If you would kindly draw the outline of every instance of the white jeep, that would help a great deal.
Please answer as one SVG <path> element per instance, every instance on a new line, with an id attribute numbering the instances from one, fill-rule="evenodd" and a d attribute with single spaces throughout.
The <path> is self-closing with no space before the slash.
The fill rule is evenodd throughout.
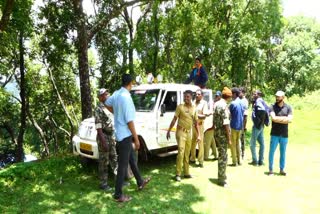
<path id="1" fill-rule="evenodd" d="M 176 107 L 183 102 L 183 91 L 190 90 L 195 93 L 199 87 L 194 85 L 178 84 L 171 84 L 165 83 L 163 84 L 145 84 L 134 86 L 131 92 L 132 97 L 136 110 L 136 114 L 135 127 L 140 140 L 139 159 L 147 160 L 150 155 L 165 153 L 175 150 L 177 150 L 177 144 L 174 136 L 168 141 L 166 138 L 166 133 L 175 112 Z M 96 141 L 96 132 L 94 118 L 88 118 L 81 122 L 78 134 L 73 137 L 73 150 L 74 154 L 93 159 L 99 159 L 98 147 Z M 204 95 L 204 99 L 209 103 L 213 102 L 212 90 L 208 89 L 203 89 Z M 205 130 L 212 127 L 212 116 L 211 116 L 205 120 Z M 175 132 L 175 127 L 170 131 Z"/>

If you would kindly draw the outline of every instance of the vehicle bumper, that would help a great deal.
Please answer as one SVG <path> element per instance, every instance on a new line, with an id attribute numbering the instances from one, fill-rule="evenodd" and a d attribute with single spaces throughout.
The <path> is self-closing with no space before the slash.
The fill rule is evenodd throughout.
<path id="1" fill-rule="evenodd" d="M 99 155 L 98 146 L 96 142 L 89 141 L 81 139 L 77 136 L 74 136 L 72 140 L 73 146 L 73 154 L 76 155 L 80 155 L 80 156 L 92 159 L 99 159 Z M 85 146 L 85 150 L 84 148 Z"/>

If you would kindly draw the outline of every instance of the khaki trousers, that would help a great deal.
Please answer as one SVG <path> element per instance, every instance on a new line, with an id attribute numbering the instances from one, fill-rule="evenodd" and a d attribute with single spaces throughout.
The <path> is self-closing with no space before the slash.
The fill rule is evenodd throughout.
<path id="1" fill-rule="evenodd" d="M 232 163 L 235 164 L 240 164 L 240 143 L 239 145 L 241 130 L 239 130 L 231 129 L 231 144 L 230 146 L 232 158 Z"/>
<path id="2" fill-rule="evenodd" d="M 176 131 L 176 139 L 178 147 L 178 153 L 176 163 L 176 175 L 177 175 L 181 176 L 182 168 L 183 166 L 184 171 L 184 175 L 190 175 L 189 170 L 189 160 L 191 145 L 191 134 L 189 131 L 188 133 L 178 128 Z"/>
<path id="3" fill-rule="evenodd" d="M 214 129 L 213 129 L 206 131 L 204 134 L 204 160 L 208 159 L 210 150 L 210 148 L 212 149 L 212 153 L 215 158 L 217 158 L 217 154 L 216 143 L 214 137 Z"/>
<path id="4" fill-rule="evenodd" d="M 204 126 L 203 124 L 199 126 L 199 129 L 201 141 L 198 144 L 198 156 L 197 158 L 200 164 L 203 164 L 204 158 Z M 191 155 L 190 159 L 191 161 L 195 161 L 196 159 L 196 153 L 197 137 L 196 130 L 193 126 L 192 133 L 192 138 L 191 151 Z"/>

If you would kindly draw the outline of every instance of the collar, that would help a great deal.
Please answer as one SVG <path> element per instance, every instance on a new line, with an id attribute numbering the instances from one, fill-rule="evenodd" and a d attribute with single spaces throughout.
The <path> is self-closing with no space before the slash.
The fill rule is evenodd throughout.
<path id="1" fill-rule="evenodd" d="M 122 86 L 120 90 L 125 92 L 129 93 L 129 90 L 126 88 Z"/>
<path id="2" fill-rule="evenodd" d="M 196 66 L 195 64 L 192 68 L 194 69 L 198 67 Z M 202 66 L 201 62 L 199 68 L 203 67 Z"/>

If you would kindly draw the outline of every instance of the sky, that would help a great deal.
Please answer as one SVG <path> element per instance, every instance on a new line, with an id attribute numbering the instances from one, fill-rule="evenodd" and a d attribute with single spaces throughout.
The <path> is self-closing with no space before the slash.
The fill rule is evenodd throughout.
<path id="1" fill-rule="evenodd" d="M 282 0 L 283 4 L 283 15 L 286 17 L 298 15 L 304 15 L 304 16 L 316 18 L 319 23 L 320 21 L 320 0 Z"/>

